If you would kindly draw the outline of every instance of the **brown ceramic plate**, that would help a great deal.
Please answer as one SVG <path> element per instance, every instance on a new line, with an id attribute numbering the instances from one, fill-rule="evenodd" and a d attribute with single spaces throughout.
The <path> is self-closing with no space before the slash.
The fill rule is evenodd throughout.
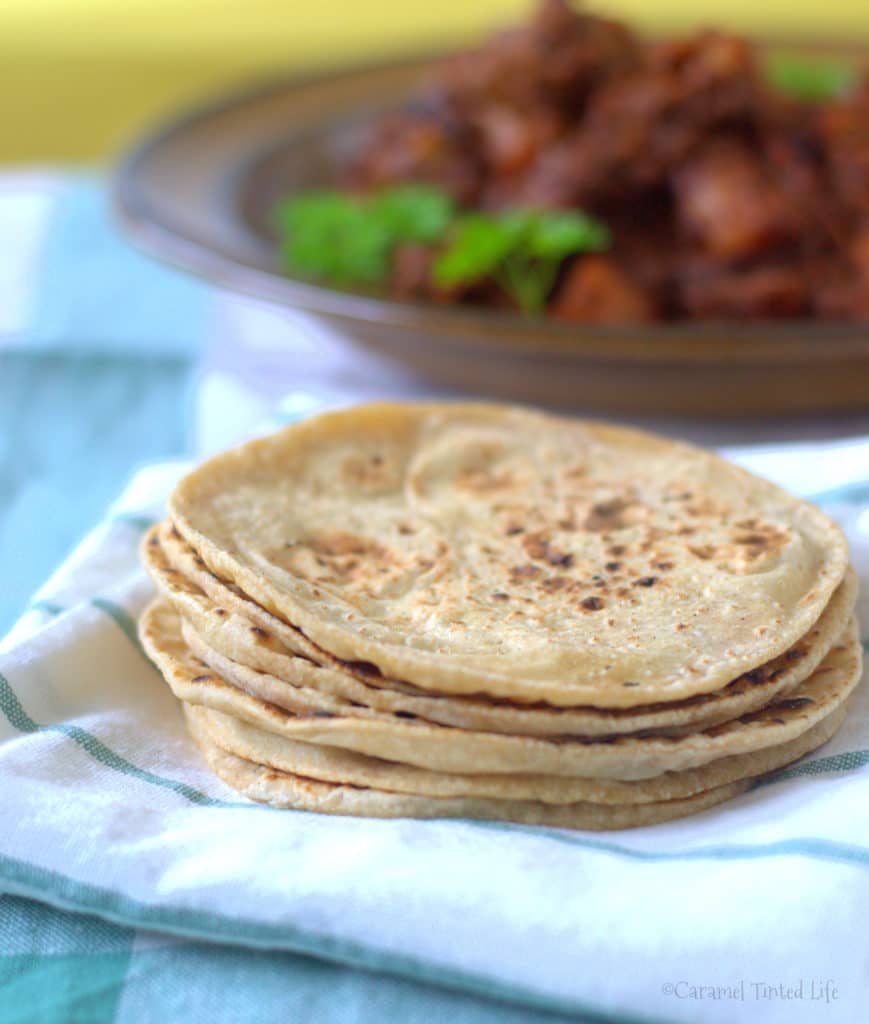
<path id="1" fill-rule="evenodd" d="M 337 163 L 377 111 L 399 104 L 430 71 L 432 58 L 415 60 L 271 85 L 188 114 L 144 141 L 122 161 L 116 180 L 116 202 L 123 221 L 136 243 L 152 254 L 225 287 L 316 315 L 357 342 L 402 362 L 434 382 L 481 395 L 573 409 L 713 415 L 771 414 L 851 410 L 869 407 L 869 326 L 816 323 L 696 323 L 611 327 L 566 324 L 473 308 L 414 304 L 323 287 L 286 276 L 280 269 L 267 213 L 284 193 L 329 182 Z"/>

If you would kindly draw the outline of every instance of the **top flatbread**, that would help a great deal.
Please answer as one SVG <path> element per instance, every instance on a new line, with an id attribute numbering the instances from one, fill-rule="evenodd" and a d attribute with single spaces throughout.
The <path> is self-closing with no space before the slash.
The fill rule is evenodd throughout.
<path id="1" fill-rule="evenodd" d="M 520 702 L 621 707 L 708 693 L 787 650 L 814 625 L 846 572 L 847 544 L 839 528 L 816 507 L 700 449 L 627 429 L 559 418 L 501 405 L 370 405 L 316 417 L 208 461 L 182 480 L 169 502 L 172 521 L 209 567 L 339 658 L 370 662 L 388 676 L 447 693 L 487 693 Z"/>
<path id="2" fill-rule="evenodd" d="M 849 569 L 818 621 L 798 643 L 776 659 L 750 671 L 718 691 L 678 701 L 627 708 L 561 707 L 521 704 L 479 695 L 444 695 L 378 676 L 372 681 L 355 665 L 351 668 L 312 645 L 299 632 L 209 573 L 189 547 L 166 521 L 146 532 L 141 547 L 142 560 L 158 589 L 180 615 L 189 647 L 218 673 L 224 671 L 235 684 L 276 705 L 294 710 L 304 697 L 310 706 L 330 711 L 333 699 L 453 726 L 522 735 L 560 735 L 601 736 L 650 730 L 674 735 L 723 722 L 765 706 L 778 695 L 788 693 L 816 670 L 844 629 L 855 605 L 857 582 L 853 569 Z M 237 671 L 226 668 L 226 659 L 231 659 Z M 305 656 L 296 652 L 305 646 Z"/>

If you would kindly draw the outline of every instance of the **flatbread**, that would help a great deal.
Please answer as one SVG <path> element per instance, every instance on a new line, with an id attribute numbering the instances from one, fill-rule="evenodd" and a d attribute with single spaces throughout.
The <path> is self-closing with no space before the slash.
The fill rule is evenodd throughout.
<path id="1" fill-rule="evenodd" d="M 574 738 L 546 739 L 467 731 L 428 723 L 398 719 L 391 721 L 316 711 L 306 716 L 296 715 L 259 700 L 227 682 L 191 654 L 182 637 L 180 618 L 169 605 L 157 600 L 145 611 L 140 622 L 140 638 L 178 698 L 229 714 L 265 730 L 297 740 L 337 747 L 435 771 L 462 773 L 552 774 L 591 778 L 640 779 L 702 765 L 721 757 L 748 753 L 787 742 L 799 736 L 843 703 L 858 683 L 861 669 L 861 649 L 855 620 L 851 620 L 844 635 L 814 674 L 787 698 L 737 720 L 683 737 L 625 736 L 585 742 Z"/>
<path id="2" fill-rule="evenodd" d="M 601 736 L 650 730 L 675 735 L 726 721 L 764 706 L 777 695 L 789 692 L 813 672 L 843 631 L 856 601 L 856 576 L 850 568 L 815 626 L 793 647 L 772 662 L 739 678 L 720 691 L 664 705 L 623 709 L 523 707 L 485 697 L 436 695 L 389 680 L 364 681 L 334 658 L 310 645 L 308 658 L 297 653 L 296 631 L 223 583 L 196 562 L 192 552 L 177 535 L 173 537 L 170 523 L 154 526 L 143 539 L 142 559 L 157 587 L 184 619 L 184 637 L 194 654 L 229 681 L 257 697 L 294 712 L 319 709 L 340 713 L 342 703 L 468 729 L 523 735 Z M 195 574 L 192 579 L 168 559 L 167 546 Z M 289 630 L 293 649 L 283 642 Z"/>
<path id="3" fill-rule="evenodd" d="M 485 693 L 523 703 L 622 707 L 681 699 L 715 690 L 793 647 L 815 624 L 845 575 L 849 555 L 842 531 L 821 510 L 709 452 L 625 428 L 560 418 L 506 406 L 458 404 L 381 405 L 323 414 L 209 460 L 180 481 L 169 501 L 172 521 L 208 567 L 338 658 L 371 663 L 385 676 L 446 693 Z"/>
<path id="4" fill-rule="evenodd" d="M 721 785 L 752 778 L 779 769 L 823 745 L 839 729 L 846 713 L 847 701 L 794 740 L 753 753 L 721 758 L 700 767 L 679 772 L 667 772 L 652 779 L 632 781 L 586 779 L 560 776 L 436 773 L 335 748 L 292 740 L 260 729 L 225 714 L 202 707 L 197 708 L 197 721 L 216 745 L 235 756 L 278 770 L 320 781 L 388 791 L 438 797 L 479 797 L 536 801 L 554 805 L 579 802 L 629 804 L 685 798 Z"/>
<path id="5" fill-rule="evenodd" d="M 607 830 L 646 826 L 700 812 L 744 792 L 749 784 L 748 780 L 728 784 L 684 799 L 623 806 L 583 803 L 554 806 L 534 801 L 500 800 L 473 797 L 434 798 L 316 781 L 297 775 L 282 772 L 239 758 L 216 745 L 199 721 L 197 708 L 185 706 L 188 728 L 212 771 L 226 783 L 250 799 L 277 807 L 331 814 L 386 818 L 453 818 L 506 821 L 530 825 L 592 830 Z"/>

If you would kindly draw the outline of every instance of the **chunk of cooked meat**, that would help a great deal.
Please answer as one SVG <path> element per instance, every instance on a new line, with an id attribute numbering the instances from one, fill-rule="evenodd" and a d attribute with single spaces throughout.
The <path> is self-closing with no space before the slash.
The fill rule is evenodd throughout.
<path id="1" fill-rule="evenodd" d="M 831 184 L 849 213 L 862 218 L 869 214 L 869 77 L 856 92 L 845 100 L 829 104 L 819 115 L 819 127 L 821 142 L 830 168 Z"/>
<path id="2" fill-rule="evenodd" d="M 622 24 L 575 10 L 562 0 L 544 0 L 525 25 L 498 33 L 485 44 L 444 60 L 437 82 L 445 97 L 457 109 L 472 110 L 491 105 L 509 106 L 521 111 L 543 106 L 576 112 L 593 88 L 637 65 L 641 58 L 641 47 L 635 36 Z"/>
<path id="3" fill-rule="evenodd" d="M 729 140 L 713 140 L 678 169 L 673 178 L 677 217 L 683 230 L 704 252 L 725 262 L 752 257 L 796 239 L 801 225 L 797 209 L 788 204 L 778 184 L 768 176 L 760 158 L 743 143 Z"/>
<path id="4" fill-rule="evenodd" d="M 484 178 L 484 168 L 471 127 L 453 117 L 451 113 L 433 101 L 420 104 L 418 108 L 389 115 L 377 124 L 367 144 L 346 169 L 344 179 L 351 187 L 371 190 L 391 184 L 414 182 L 440 185 L 460 203 L 472 204 L 477 200 Z"/>
<path id="5" fill-rule="evenodd" d="M 809 279 L 812 283 L 816 310 L 820 316 L 835 319 L 869 318 L 869 222 L 859 225 L 841 261 L 837 263 L 826 260 L 809 269 Z"/>
<path id="6" fill-rule="evenodd" d="M 609 257 L 589 256 L 577 260 L 567 273 L 556 294 L 550 308 L 553 316 L 560 319 L 602 324 L 648 321 L 655 319 L 655 309 L 648 295 L 628 277 Z"/>
<path id="7" fill-rule="evenodd" d="M 661 184 L 711 133 L 726 125 L 750 125 L 757 88 L 753 56 L 746 43 L 714 33 L 703 33 L 693 39 L 651 49 L 642 67 L 604 85 L 591 97 L 584 117 L 562 143 L 543 156 L 530 175 L 524 197 L 534 205 L 562 207 L 593 204 L 609 197 L 625 195 Z"/>
<path id="8" fill-rule="evenodd" d="M 739 269 L 714 267 L 709 270 L 689 273 L 680 280 L 680 296 L 682 307 L 689 316 L 712 319 L 741 318 L 790 318 L 799 316 L 809 311 L 811 297 L 805 274 L 797 266 L 757 266 Z"/>
<path id="9" fill-rule="evenodd" d="M 557 112 L 542 106 L 530 111 L 520 111 L 510 106 L 490 103 L 482 106 L 468 117 L 476 132 L 485 166 L 496 180 L 522 172 L 528 167 L 564 132 L 564 122 Z"/>

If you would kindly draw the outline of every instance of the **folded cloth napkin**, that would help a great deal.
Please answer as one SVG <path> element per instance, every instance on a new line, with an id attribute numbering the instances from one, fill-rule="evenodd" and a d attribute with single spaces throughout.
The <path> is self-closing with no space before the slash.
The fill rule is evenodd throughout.
<path id="1" fill-rule="evenodd" d="M 246 802 L 211 775 L 186 735 L 176 701 L 138 647 L 134 619 L 152 591 L 137 563 L 137 545 L 144 526 L 162 513 L 167 492 L 185 466 L 171 463 L 142 470 L 102 523 L 52 578 L 0 648 L 0 890 L 128 925 L 227 943 L 305 952 L 328 959 L 556 1010 L 636 1021 L 856 1021 L 866 1011 L 869 946 L 869 688 L 864 688 L 840 734 L 822 750 L 734 801 L 692 818 L 631 832 L 600 834 L 464 821 L 367 820 L 274 810 Z M 798 492 L 817 497 L 847 530 L 865 594 L 869 589 L 869 440 L 730 454 Z M 864 595 L 860 608 L 864 638 L 869 632 L 869 606 Z"/>

